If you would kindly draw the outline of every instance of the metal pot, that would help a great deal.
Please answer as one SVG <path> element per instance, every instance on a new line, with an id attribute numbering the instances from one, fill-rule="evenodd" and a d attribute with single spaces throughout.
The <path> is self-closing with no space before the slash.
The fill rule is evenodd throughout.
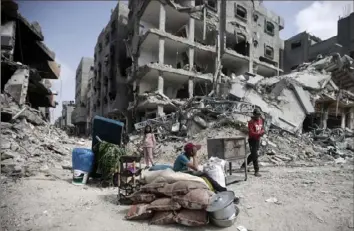
<path id="1" fill-rule="evenodd" d="M 235 222 L 237 218 L 237 216 L 239 212 L 238 206 L 234 205 L 236 210 L 236 214 L 235 214 L 231 217 L 226 220 L 221 220 L 215 219 L 212 217 L 210 217 L 211 223 L 215 225 L 215 226 L 222 227 L 228 227 L 232 226 Z"/>
<path id="2" fill-rule="evenodd" d="M 226 220 L 230 218 L 235 215 L 236 211 L 233 201 L 235 196 L 233 191 L 226 191 L 215 194 L 211 199 L 211 204 L 207 207 L 206 211 L 210 213 L 211 217 L 217 220 Z"/>

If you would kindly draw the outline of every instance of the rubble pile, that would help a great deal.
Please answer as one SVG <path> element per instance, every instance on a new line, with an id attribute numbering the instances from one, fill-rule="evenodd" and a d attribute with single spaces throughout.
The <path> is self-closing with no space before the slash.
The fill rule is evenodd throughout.
<path id="1" fill-rule="evenodd" d="M 305 119 L 309 116 L 320 118 L 323 127 L 328 127 L 325 112 L 335 117 L 341 112 L 351 114 L 354 106 L 354 94 L 347 90 L 339 88 L 335 83 L 339 79 L 332 73 L 341 72 L 341 76 L 350 76 L 354 64 L 354 60 L 347 56 L 341 57 L 338 53 L 324 58 L 320 57 L 312 63 L 305 63 L 289 74 L 268 78 L 250 73 L 240 75 L 222 76 L 228 83 L 229 88 L 222 91 L 212 97 L 208 96 L 203 96 L 194 97 L 186 101 L 182 106 L 165 97 L 162 99 L 176 108 L 176 112 L 162 117 L 151 119 L 135 124 L 136 131 L 141 132 L 146 125 L 150 125 L 156 133 L 160 144 L 156 151 L 157 156 L 164 160 L 171 160 L 181 151 L 184 143 L 188 141 L 199 143 L 206 149 L 206 138 L 224 137 L 225 138 L 247 133 L 247 123 L 255 108 L 260 108 L 264 115 L 265 129 L 269 133 L 262 139 L 262 161 L 278 165 L 286 164 L 287 162 L 306 161 L 316 162 L 321 161 L 331 161 L 340 162 L 354 158 L 351 143 L 353 131 L 348 127 L 352 127 L 353 119 L 350 114 L 347 122 L 342 123 L 342 127 L 348 125 L 344 128 L 325 129 L 318 135 L 315 130 L 309 133 L 302 134 Z M 137 135 L 131 136 L 132 149 L 135 150 L 141 138 Z M 202 149 L 203 156 L 199 159 L 206 161 L 207 151 Z"/>
<path id="2" fill-rule="evenodd" d="M 10 176 L 18 176 L 18 177 L 34 175 L 39 172 L 47 172 L 55 168 L 71 168 L 71 149 L 75 146 L 89 146 L 89 142 L 85 140 L 80 140 L 70 137 L 64 132 L 45 121 L 43 116 L 40 111 L 34 109 L 26 106 L 21 108 L 12 102 L 11 105 L 4 103 L 6 96 L 1 94 L 2 104 L 2 121 L 6 118 L 7 113 L 14 115 L 8 122 L 1 121 L 1 173 Z"/>
<path id="3" fill-rule="evenodd" d="M 270 130 L 269 133 L 262 138 L 260 152 L 262 162 L 267 162 L 276 165 L 286 165 L 287 163 L 302 162 L 320 163 L 325 162 L 332 162 L 342 164 L 347 161 L 353 161 L 354 155 L 353 142 L 354 144 L 353 134 L 346 134 L 350 137 L 344 138 L 340 141 L 335 141 L 331 136 L 328 141 L 324 142 L 319 139 L 311 133 L 307 133 L 297 136 L 295 136 L 286 132 L 277 130 Z"/>

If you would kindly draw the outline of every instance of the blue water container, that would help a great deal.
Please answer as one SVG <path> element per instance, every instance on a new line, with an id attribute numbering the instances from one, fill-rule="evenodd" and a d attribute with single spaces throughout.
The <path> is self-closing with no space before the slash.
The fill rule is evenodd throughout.
<path id="1" fill-rule="evenodd" d="M 78 170 L 89 173 L 91 172 L 93 167 L 94 161 L 94 154 L 92 150 L 91 149 L 81 148 L 74 148 L 72 152 L 72 162 L 73 170 Z"/>

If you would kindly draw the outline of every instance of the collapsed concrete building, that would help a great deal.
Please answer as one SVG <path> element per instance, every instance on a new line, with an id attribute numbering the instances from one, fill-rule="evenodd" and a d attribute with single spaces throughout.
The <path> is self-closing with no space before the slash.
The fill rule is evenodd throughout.
<path id="1" fill-rule="evenodd" d="M 89 57 L 82 57 L 76 71 L 75 86 L 75 101 L 76 105 L 75 109 L 72 114 L 72 122 L 75 126 L 77 135 L 86 135 L 87 131 L 88 123 L 92 122 L 88 116 L 87 111 L 87 107 L 89 107 L 91 98 L 88 98 L 89 86 L 88 87 L 89 82 L 92 77 L 94 70 L 94 59 Z"/>
<path id="2" fill-rule="evenodd" d="M 306 63 L 297 66 L 294 72 L 284 75 L 283 70 L 283 42 L 279 37 L 279 31 L 284 28 L 284 22 L 280 17 L 268 11 L 260 2 L 252 1 L 239 2 L 235 1 L 150 1 L 130 0 L 129 5 L 129 13 L 126 19 L 127 8 L 124 4 L 118 3 L 110 22 L 100 35 L 95 52 L 95 72 L 92 82 L 94 93 L 93 113 L 109 117 L 114 111 L 116 119 L 120 119 L 126 123 L 128 131 L 132 131 L 132 123 L 138 131 L 148 124 L 154 126 L 159 133 L 190 134 L 208 126 L 210 117 L 231 116 L 236 121 L 246 122 L 256 106 L 266 114 L 268 125 L 293 133 L 299 133 L 315 123 L 324 128 L 337 126 L 353 130 L 352 99 L 351 89 L 341 85 L 344 79 L 350 86 L 353 61 L 349 56 L 335 53 L 323 58 L 318 56 L 314 63 Z M 116 41 L 124 41 L 126 46 L 119 44 L 111 45 L 112 35 L 109 29 L 115 28 L 112 19 L 118 19 L 121 32 Z M 101 103 L 106 96 L 106 102 L 103 107 Z M 207 112 L 213 116 L 202 116 Z M 113 98 L 108 100 L 111 91 Z M 113 54 L 117 59 L 110 58 Z"/>
<path id="3" fill-rule="evenodd" d="M 132 111 L 136 121 L 141 121 L 169 114 L 176 110 L 167 99 L 177 99 L 182 100 L 198 96 L 204 96 L 222 85 L 220 75 L 235 76 L 248 72 L 270 77 L 281 73 L 283 41 L 279 37 L 279 31 L 284 28 L 283 19 L 268 10 L 258 1 L 169 1 L 152 1 L 130 0 L 129 5 L 128 36 L 127 40 L 128 54 L 132 59 L 132 65 L 128 71 L 128 83 L 133 84 L 134 97 L 130 103 L 128 110 Z M 160 100 L 153 96 L 157 93 L 164 96 Z M 220 84 L 212 84 L 216 81 Z"/>
<path id="4" fill-rule="evenodd" d="M 58 79 L 60 74 L 60 66 L 55 61 L 55 56 L 54 52 L 50 51 L 43 42 L 44 38 L 40 26 L 37 22 L 29 23 L 18 11 L 18 5 L 13 1 L 7 1 L 1 2 L 1 24 L 1 72 L 2 114 L 2 120 L 10 120 L 17 112 L 11 109 L 11 105 L 10 101 L 22 109 L 27 105 L 34 109 L 41 110 L 47 115 L 43 115 L 46 119 L 50 119 L 49 110 L 45 108 L 55 107 L 57 104 L 54 100 L 55 93 L 50 90 L 51 85 L 48 79 Z"/>

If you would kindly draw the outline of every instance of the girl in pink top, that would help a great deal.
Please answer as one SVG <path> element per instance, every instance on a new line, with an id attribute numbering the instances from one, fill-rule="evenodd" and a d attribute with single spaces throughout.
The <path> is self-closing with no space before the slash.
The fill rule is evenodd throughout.
<path id="1" fill-rule="evenodd" d="M 152 166 L 153 164 L 153 149 L 155 148 L 156 144 L 155 136 L 154 135 L 150 126 L 148 124 L 145 128 L 143 140 L 143 147 L 145 162 L 147 168 L 150 168 L 150 162 Z"/>

